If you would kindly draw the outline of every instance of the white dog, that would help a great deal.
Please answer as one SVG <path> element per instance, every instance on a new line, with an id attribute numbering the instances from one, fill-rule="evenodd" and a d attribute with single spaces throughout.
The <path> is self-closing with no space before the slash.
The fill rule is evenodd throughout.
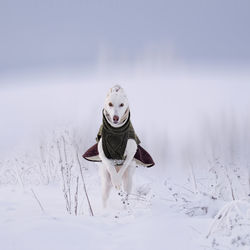
<path id="1" fill-rule="evenodd" d="M 131 123 L 130 122 L 130 114 L 128 100 L 123 89 L 117 85 L 110 89 L 105 101 L 103 112 L 104 125 L 102 125 L 98 145 L 99 156 L 102 162 L 102 165 L 100 170 L 101 174 L 102 188 L 102 196 L 103 206 L 106 207 L 110 191 L 112 184 L 119 191 L 123 185 L 124 190 L 128 195 L 131 191 L 132 187 L 132 178 L 135 167 L 135 162 L 133 159 L 136 152 L 139 140 L 135 134 Z M 115 159 L 116 155 L 121 157 Z"/>
<path id="2" fill-rule="evenodd" d="M 103 111 L 103 122 L 96 139 L 98 141 L 83 154 L 83 158 L 89 161 L 96 162 L 102 162 L 102 165 L 100 169 L 102 184 L 102 194 L 103 206 L 106 207 L 107 202 L 112 184 L 117 190 L 121 190 L 122 186 L 127 195 L 126 196 L 124 202 L 128 197 L 132 188 L 132 177 L 136 164 L 149 168 L 155 164 L 149 153 L 140 145 L 140 141 L 137 136 L 130 121 L 130 112 L 127 98 L 123 89 L 117 85 L 111 88 L 105 100 Z"/>

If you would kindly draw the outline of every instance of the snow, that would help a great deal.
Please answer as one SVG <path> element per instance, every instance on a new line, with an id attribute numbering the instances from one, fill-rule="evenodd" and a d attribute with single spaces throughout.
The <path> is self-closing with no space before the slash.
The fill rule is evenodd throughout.
<path id="1" fill-rule="evenodd" d="M 249 117 L 249 84 L 250 76 L 247 70 L 228 71 L 192 69 L 171 69 L 155 74 L 144 70 L 131 73 L 119 71 L 101 72 L 86 76 L 78 72 L 58 72 L 61 74 L 43 74 L 7 76 L 1 78 L 0 93 L 0 182 L 0 234 L 1 250 L 39 250 L 116 249 L 127 250 L 168 249 L 175 250 L 242 249 L 246 250 L 250 248 L 249 233 L 249 159 L 250 122 Z M 140 167 L 136 169 L 133 191 L 126 209 L 122 203 L 122 196 L 113 190 L 106 210 L 102 210 L 98 165 L 81 159 L 78 164 L 77 157 L 92 145 L 101 122 L 101 110 L 107 90 L 113 85 L 118 83 L 123 86 L 129 97 L 133 125 L 143 145 L 153 157 L 156 163 L 155 167 L 148 169 Z M 83 171 L 83 175 L 94 216 L 90 216 L 87 202 L 79 172 L 79 163 Z M 71 205 L 70 215 L 66 208 L 64 185 L 71 188 L 71 195 L 69 201 Z M 220 210 L 225 207 L 229 208 L 220 221 Z M 58 149 L 64 149 L 67 157 L 58 155 Z M 78 186 L 77 203 L 74 198 Z M 77 204 L 77 217 L 74 213 Z M 206 237 L 211 230 L 211 237 Z M 67 180 L 65 185 L 62 176 Z M 67 168 L 72 163 L 72 169 Z M 237 200 L 232 202 L 233 197 Z"/>
<path id="2" fill-rule="evenodd" d="M 34 188 L 34 191 L 44 206 L 45 213 L 43 213 L 33 196 L 30 190 L 21 190 L 15 186 L 10 188 L 2 188 L 0 197 L 1 211 L 1 233 L 0 235 L 1 245 L 5 250 L 14 249 L 46 249 L 50 250 L 59 249 L 80 249 L 84 248 L 91 249 L 150 249 L 154 248 L 161 249 L 166 249 L 166 246 L 172 246 L 172 249 L 199 249 L 199 244 L 198 240 L 202 232 L 208 223 L 208 219 L 192 219 L 183 215 L 182 216 L 170 210 L 165 202 L 157 199 L 151 207 L 142 209 L 136 208 L 130 215 L 126 212 L 117 210 L 104 213 L 94 207 L 95 217 L 90 217 L 87 215 L 74 216 L 66 215 L 65 213 L 63 196 L 57 191 L 61 189 L 57 187 L 46 187 Z"/>

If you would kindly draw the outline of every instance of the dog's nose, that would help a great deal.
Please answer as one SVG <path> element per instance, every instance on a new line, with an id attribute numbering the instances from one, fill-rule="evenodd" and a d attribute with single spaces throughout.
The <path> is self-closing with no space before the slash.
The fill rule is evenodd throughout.
<path id="1" fill-rule="evenodd" d="M 119 116 L 115 115 L 113 116 L 113 120 L 116 124 L 118 122 L 119 118 Z"/>

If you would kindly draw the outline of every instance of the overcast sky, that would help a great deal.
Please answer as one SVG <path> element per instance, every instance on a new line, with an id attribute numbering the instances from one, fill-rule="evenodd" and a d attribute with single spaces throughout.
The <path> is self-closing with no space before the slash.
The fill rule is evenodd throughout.
<path id="1" fill-rule="evenodd" d="M 250 62 L 250 1 L 246 0 L 210 0 L 184 1 L 154 0 L 149 1 L 135 0 L 98 0 L 21 0 L 0 0 L 0 71 L 16 68 L 50 65 L 56 65 L 84 63 L 92 65 L 96 62 L 100 53 L 107 50 L 116 58 L 133 60 L 149 49 L 158 51 L 165 50 L 188 63 L 211 63 L 215 62 L 230 63 L 243 63 Z"/>

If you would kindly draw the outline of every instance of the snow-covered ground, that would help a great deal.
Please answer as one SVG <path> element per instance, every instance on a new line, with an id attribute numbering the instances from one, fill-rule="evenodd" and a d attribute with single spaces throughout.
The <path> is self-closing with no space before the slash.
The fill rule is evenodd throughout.
<path id="1" fill-rule="evenodd" d="M 5 76 L 0 78 L 0 136 L 0 249 L 26 250 L 103 249 L 169 249 L 173 250 L 250 249 L 250 209 L 249 204 L 250 182 L 249 174 L 250 158 L 250 105 L 249 101 L 250 79 L 249 70 L 210 70 L 179 68 L 181 69 L 168 69 L 164 72 L 153 73 L 149 71 L 123 72 L 118 70 L 114 72 L 98 72 L 92 75 L 73 71 L 69 73 Z M 151 169 L 137 168 L 134 180 L 133 194 L 129 198 L 128 209 L 123 209 L 122 196 L 113 191 L 107 211 L 101 208 L 100 183 L 98 172 L 98 165 L 84 161 L 80 156 L 86 149 L 92 145 L 101 122 L 102 105 L 108 88 L 117 83 L 122 85 L 127 93 L 130 102 L 132 122 L 143 146 L 151 153 L 157 165 Z M 94 216 L 90 216 L 83 180 L 84 180 Z M 83 171 L 83 179 L 79 168 Z"/>
<path id="2" fill-rule="evenodd" d="M 59 186 L 55 187 L 50 186 L 36 187 L 32 189 L 41 203 L 45 211 L 43 212 L 30 189 L 22 189 L 15 187 L 1 188 L 0 202 L 1 206 L 1 232 L 0 237 L 2 249 L 34 249 L 41 250 L 46 249 L 50 250 L 60 249 L 64 250 L 71 249 L 145 249 L 166 249 L 167 246 L 171 246 L 171 249 L 200 249 L 200 238 L 205 232 L 209 222 L 208 218 L 191 218 L 184 215 L 173 212 L 169 207 L 168 202 L 157 197 L 151 201 L 151 205 L 144 201 L 135 201 L 129 211 L 123 211 L 117 206 L 105 212 L 100 211 L 99 197 L 99 185 L 94 189 L 90 183 L 89 188 L 89 194 L 95 215 L 94 217 L 90 217 L 86 212 L 78 216 L 68 215 L 65 212 L 65 203 Z M 112 199 L 113 203 L 119 200 L 114 193 Z M 89 178 L 91 181 L 95 178 Z M 147 179 L 143 180 L 147 183 Z M 94 184 L 98 184 L 97 180 Z"/>

